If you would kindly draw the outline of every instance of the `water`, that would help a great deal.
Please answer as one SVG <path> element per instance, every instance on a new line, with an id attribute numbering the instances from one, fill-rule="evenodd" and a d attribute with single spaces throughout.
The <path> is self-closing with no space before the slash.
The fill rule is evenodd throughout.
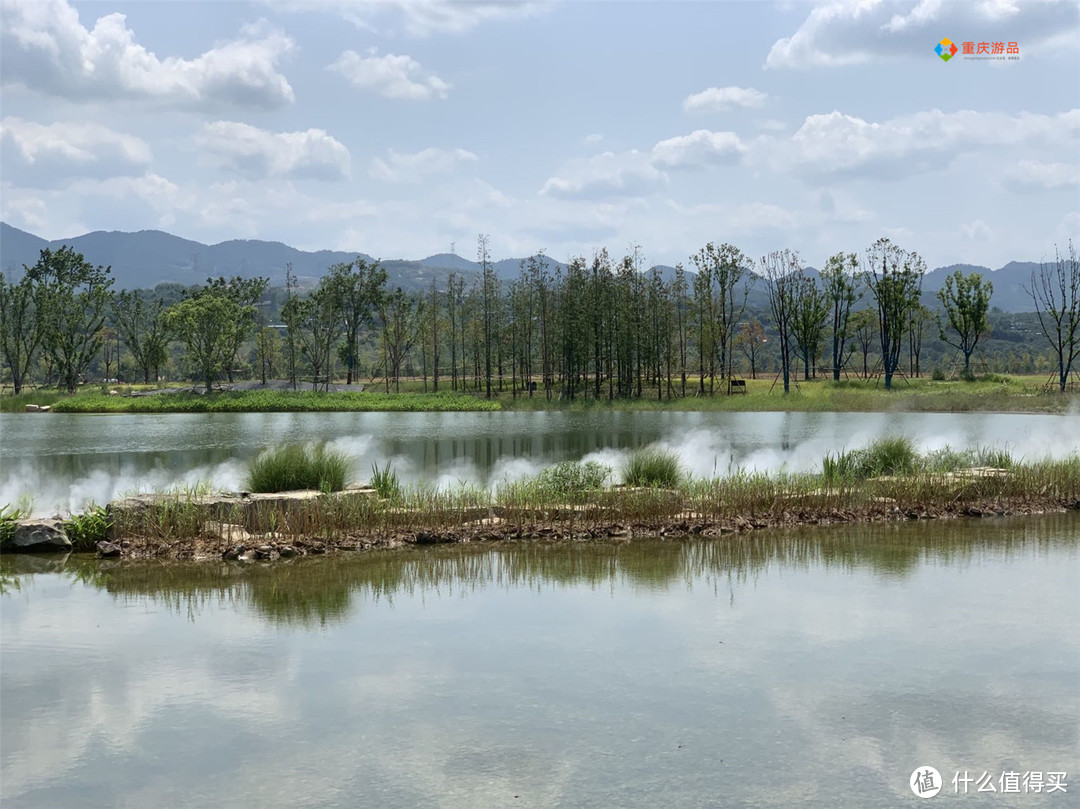
<path id="1" fill-rule="evenodd" d="M 916 801 L 906 782 L 917 765 L 935 766 L 948 781 L 942 797 L 973 807 L 1075 806 L 1076 782 L 1066 795 L 951 794 L 954 772 L 1061 771 L 1077 782 L 1080 660 L 1076 629 L 1080 615 L 1080 513 L 1035 518 L 808 529 L 705 541 L 495 545 L 400 550 L 257 566 L 111 563 L 1 558 L 0 796 L 5 809 L 29 807 L 711 807 L 892 807 Z"/>
<path id="2" fill-rule="evenodd" d="M 628 449 L 657 443 L 676 450 L 689 470 L 699 476 L 721 475 L 736 467 L 766 470 L 816 471 L 825 453 L 862 446 L 881 435 L 910 435 L 922 448 L 1001 446 L 1033 459 L 1080 451 L 1080 415 L 1000 414 L 595 412 L 417 413 L 323 413 L 126 415 L 0 414 L 0 503 L 12 503 L 32 495 L 37 513 L 81 509 L 87 500 L 103 503 L 132 490 L 151 491 L 209 481 L 215 488 L 241 489 L 246 460 L 264 448 L 284 441 L 329 441 L 354 458 L 356 479 L 367 480 L 373 463 L 391 463 L 405 483 L 426 480 L 444 488 L 465 481 L 488 486 L 537 472 L 542 466 L 566 459 L 591 458 L 618 469 Z"/>

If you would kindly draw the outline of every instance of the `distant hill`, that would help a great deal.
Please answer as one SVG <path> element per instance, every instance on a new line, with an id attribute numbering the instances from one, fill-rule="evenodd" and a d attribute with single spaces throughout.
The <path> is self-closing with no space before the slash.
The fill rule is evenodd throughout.
<path id="1" fill-rule="evenodd" d="M 371 262 L 373 257 L 362 253 L 323 250 L 312 252 L 299 250 L 279 242 L 256 240 L 231 240 L 211 246 L 152 229 L 133 233 L 98 231 L 66 239 L 48 241 L 0 221 L 0 271 L 21 276 L 22 266 L 35 264 L 41 249 L 71 245 L 93 263 L 111 266 L 117 288 L 147 288 L 166 282 L 190 285 L 201 283 L 211 276 L 269 277 L 272 286 L 282 286 L 288 264 L 304 285 L 314 285 L 333 264 L 351 261 L 359 256 Z M 976 271 L 991 279 L 995 290 L 990 304 L 1006 312 L 1025 312 L 1033 309 L 1030 297 L 1024 289 L 1038 263 L 1013 261 L 996 270 L 974 265 L 959 264 L 934 269 L 923 278 L 924 303 L 936 305 L 935 293 L 944 285 L 944 277 L 958 269 L 966 273 Z M 413 291 L 428 288 L 433 280 L 442 280 L 451 272 L 461 273 L 470 279 L 480 274 L 479 264 L 452 253 L 442 253 L 418 260 L 394 259 L 380 262 L 388 273 L 390 285 Z M 510 258 L 494 262 L 496 275 L 505 281 L 519 277 L 522 259 Z M 768 307 L 763 284 L 756 283 L 750 295 L 750 306 L 758 308 Z M 657 264 L 666 283 L 674 280 L 674 268 Z M 566 266 L 548 257 L 549 271 Z M 687 269 L 688 283 L 692 282 L 693 270 Z"/>

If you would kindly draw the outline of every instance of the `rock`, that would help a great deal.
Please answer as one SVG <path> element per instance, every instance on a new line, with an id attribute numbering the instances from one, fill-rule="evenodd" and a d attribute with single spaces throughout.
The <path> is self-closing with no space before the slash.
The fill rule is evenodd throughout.
<path id="1" fill-rule="evenodd" d="M 246 550 L 237 557 L 237 560 L 243 562 L 254 562 L 256 559 L 256 554 L 254 550 Z"/>
<path id="2" fill-rule="evenodd" d="M 268 559 L 272 557 L 274 550 L 270 545 L 264 545 L 259 547 L 255 550 L 256 558 L 261 559 Z"/>
<path id="3" fill-rule="evenodd" d="M 55 519 L 40 520 L 36 519 L 22 519 L 15 521 L 13 533 L 0 548 L 0 552 L 71 552 L 72 545 L 64 530 L 62 521 Z"/>
<path id="4" fill-rule="evenodd" d="M 237 561 L 246 549 L 243 545 L 238 545 L 224 551 L 222 555 L 223 560 L 228 561 Z"/>
<path id="5" fill-rule="evenodd" d="M 40 407 L 35 404 L 26 404 L 25 407 L 25 412 L 40 412 Z"/>
<path id="6" fill-rule="evenodd" d="M 212 522 L 207 522 L 204 526 L 204 530 L 208 535 L 215 536 L 226 542 L 238 542 L 243 543 L 251 540 L 252 538 L 250 534 L 240 526 L 228 523 Z"/>
<path id="7" fill-rule="evenodd" d="M 122 551 L 121 547 L 114 543 L 106 541 L 99 541 L 96 545 L 98 558 L 108 558 L 119 557 Z"/>
<path id="8" fill-rule="evenodd" d="M 299 552 L 294 547 L 290 546 L 285 546 L 280 549 L 279 554 L 281 558 L 291 558 L 297 556 Z"/>

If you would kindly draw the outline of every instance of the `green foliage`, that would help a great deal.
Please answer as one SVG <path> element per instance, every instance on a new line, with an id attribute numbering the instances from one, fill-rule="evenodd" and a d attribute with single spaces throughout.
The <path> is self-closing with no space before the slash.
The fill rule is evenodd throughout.
<path id="1" fill-rule="evenodd" d="M 8 504 L 0 505 L 0 546 L 8 543 L 13 537 L 16 521 L 20 519 L 24 516 L 23 510 L 19 507 Z"/>
<path id="2" fill-rule="evenodd" d="M 601 489 L 612 471 L 611 467 L 592 461 L 583 462 L 565 461 L 544 469 L 535 478 L 536 485 L 545 491 L 555 494 Z"/>
<path id="3" fill-rule="evenodd" d="M 946 377 L 944 370 L 939 366 L 935 366 L 932 371 L 931 378 L 934 381 L 945 381 Z"/>
<path id="4" fill-rule="evenodd" d="M 980 467 L 987 467 L 997 469 L 1013 468 L 1015 462 L 1008 450 L 1000 448 L 982 447 L 975 449 L 957 450 L 945 445 L 942 449 L 927 452 L 921 459 L 920 466 L 922 471 L 933 473 L 953 472 Z"/>
<path id="5" fill-rule="evenodd" d="M 632 452 L 625 463 L 622 470 L 624 483 L 628 486 L 639 487 L 673 488 L 683 480 L 684 475 L 677 456 L 673 452 L 657 449 L 646 449 Z"/>
<path id="6" fill-rule="evenodd" d="M 97 542 L 108 540 L 111 524 L 108 513 L 104 507 L 90 504 L 82 514 L 72 515 L 64 524 L 65 531 L 72 544 L 73 550 L 86 552 L 95 550 Z"/>
<path id="7" fill-rule="evenodd" d="M 402 492 L 401 486 L 396 472 L 392 468 L 389 461 L 384 468 L 380 468 L 376 462 L 372 464 L 371 484 L 381 498 L 388 500 L 396 500 L 400 499 Z"/>
<path id="8" fill-rule="evenodd" d="M 249 492 L 275 492 L 299 490 L 315 490 L 330 492 L 343 490 L 348 482 L 350 466 L 347 456 L 340 451 L 328 449 L 323 443 L 313 448 L 289 443 L 260 454 L 249 463 L 246 484 Z"/>

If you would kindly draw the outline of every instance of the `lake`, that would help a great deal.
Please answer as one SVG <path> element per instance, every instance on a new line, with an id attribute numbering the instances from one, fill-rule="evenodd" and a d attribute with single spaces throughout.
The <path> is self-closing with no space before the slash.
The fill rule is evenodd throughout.
<path id="1" fill-rule="evenodd" d="M 0 558 L 0 709 L 0 796 L 5 809 L 68 807 L 659 807 L 891 807 L 916 801 L 907 783 L 916 768 L 935 767 L 947 782 L 941 797 L 953 797 L 953 775 L 1066 772 L 1075 781 L 1080 730 L 1080 513 L 1062 515 L 760 532 L 717 540 L 521 544 L 406 549 L 261 565 L 116 563 L 41 557 Z M 964 807 L 1075 806 L 1075 794 L 978 794 L 971 783 Z"/>
<path id="2" fill-rule="evenodd" d="M 617 469 L 629 449 L 658 443 L 676 451 L 693 475 L 716 476 L 735 468 L 802 471 L 819 469 L 823 454 L 861 446 L 882 435 L 910 435 L 923 449 L 1001 446 L 1030 459 L 1080 452 L 1080 415 L 892 413 L 599 412 L 182 414 L 150 415 L 0 414 L 0 503 L 12 503 L 31 495 L 37 514 L 80 509 L 88 499 L 102 504 L 130 490 L 153 491 L 207 481 L 217 488 L 236 490 L 242 487 L 245 461 L 263 449 L 282 442 L 328 441 L 353 457 L 357 480 L 367 480 L 373 463 L 391 463 L 404 482 L 429 481 L 445 488 L 464 480 L 488 486 L 536 472 L 540 467 L 565 459 L 593 458 Z"/>

